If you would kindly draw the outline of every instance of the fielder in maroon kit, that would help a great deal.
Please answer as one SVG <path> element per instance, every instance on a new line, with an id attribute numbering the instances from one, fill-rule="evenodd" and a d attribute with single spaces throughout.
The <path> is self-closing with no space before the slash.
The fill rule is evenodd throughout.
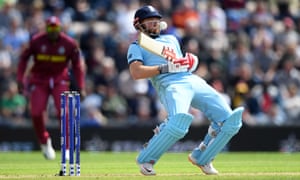
<path id="1" fill-rule="evenodd" d="M 60 117 L 60 94 L 64 91 L 70 90 L 69 85 L 70 87 L 69 67 L 72 67 L 78 88 L 82 97 L 86 94 L 84 88 L 85 84 L 84 77 L 85 79 L 84 63 L 80 55 L 80 51 L 76 41 L 61 31 L 61 25 L 60 21 L 57 17 L 53 16 L 46 20 L 46 32 L 34 36 L 29 43 L 29 46 L 22 52 L 18 66 L 17 79 L 20 91 L 22 91 L 25 83 L 25 79 L 28 79 L 28 85 L 31 115 L 33 126 L 45 158 L 50 160 L 55 159 L 55 152 L 52 145 L 50 136 L 45 126 L 45 114 L 50 94 L 53 97 L 56 109 L 58 113 L 56 117 Z M 28 73 L 28 77 L 25 76 L 28 63 L 32 56 L 33 64 Z"/>

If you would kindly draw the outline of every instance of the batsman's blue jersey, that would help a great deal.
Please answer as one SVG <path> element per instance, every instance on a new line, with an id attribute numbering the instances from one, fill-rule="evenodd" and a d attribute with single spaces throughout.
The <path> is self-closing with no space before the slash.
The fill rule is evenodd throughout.
<path id="1" fill-rule="evenodd" d="M 168 116 L 172 116 L 178 113 L 188 113 L 190 106 L 192 106 L 202 111 L 206 116 L 209 119 L 217 122 L 222 121 L 229 117 L 232 111 L 225 101 L 222 96 L 218 93 L 201 78 L 199 76 L 195 75 L 190 72 L 180 72 L 178 73 L 170 73 L 160 74 L 151 78 L 150 79 L 159 96 L 160 99 L 165 108 L 168 113 Z M 142 62 L 145 66 L 154 66 L 167 63 L 167 60 L 146 50 L 139 46 L 137 42 L 133 42 L 129 47 L 127 57 L 129 65 L 132 62 L 137 60 Z M 156 40 L 175 50 L 176 57 L 182 57 L 183 55 L 181 51 L 179 41 L 172 35 L 161 35 L 154 40 Z"/>

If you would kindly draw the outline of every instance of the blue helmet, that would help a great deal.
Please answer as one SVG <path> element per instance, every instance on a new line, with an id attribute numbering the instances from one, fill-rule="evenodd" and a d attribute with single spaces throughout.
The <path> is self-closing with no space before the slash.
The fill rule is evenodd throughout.
<path id="1" fill-rule="evenodd" d="M 153 6 L 147 5 L 148 6 L 144 6 L 139 9 L 135 12 L 134 19 L 137 19 L 137 17 L 139 22 L 140 22 L 145 19 L 148 18 L 154 17 L 161 18 L 162 18 L 162 16 Z"/>

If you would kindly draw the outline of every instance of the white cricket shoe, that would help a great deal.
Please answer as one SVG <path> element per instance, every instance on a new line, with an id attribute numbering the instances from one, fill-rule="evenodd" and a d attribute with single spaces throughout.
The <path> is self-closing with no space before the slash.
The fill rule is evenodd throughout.
<path id="1" fill-rule="evenodd" d="M 217 175 L 218 173 L 218 171 L 213 167 L 212 162 L 209 163 L 205 165 L 199 165 L 197 164 L 195 159 L 193 158 L 191 154 L 189 154 L 188 159 L 193 165 L 195 165 L 201 169 L 203 173 L 205 173 L 207 175 Z"/>
<path id="2" fill-rule="evenodd" d="M 46 144 L 41 144 L 41 149 L 44 156 L 47 160 L 54 160 L 56 156 L 54 148 L 52 146 L 51 138 L 48 138 Z"/>
<path id="3" fill-rule="evenodd" d="M 138 165 L 140 169 L 140 171 L 143 175 L 147 176 L 151 176 L 156 175 L 156 173 L 153 168 L 153 164 L 149 163 L 146 163 L 140 164 L 137 162 Z"/>

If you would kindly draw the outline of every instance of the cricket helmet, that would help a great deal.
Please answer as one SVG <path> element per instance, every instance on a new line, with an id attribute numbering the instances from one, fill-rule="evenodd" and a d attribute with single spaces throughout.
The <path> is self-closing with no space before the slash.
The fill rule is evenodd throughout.
<path id="1" fill-rule="evenodd" d="M 133 24 L 136 30 L 143 32 L 144 32 L 149 35 L 154 37 L 159 35 L 160 31 L 160 30 L 158 31 L 154 29 L 152 29 L 146 28 L 145 24 L 142 23 L 143 20 L 149 18 L 156 18 L 161 19 L 162 17 L 162 15 L 152 6 L 148 5 L 140 8 L 135 12 Z"/>
<path id="2" fill-rule="evenodd" d="M 148 18 L 153 17 L 162 18 L 162 16 L 153 6 L 147 5 L 148 6 L 144 6 L 139 9 L 135 12 L 134 19 L 138 18 L 139 23 L 140 22 L 145 19 Z"/>

